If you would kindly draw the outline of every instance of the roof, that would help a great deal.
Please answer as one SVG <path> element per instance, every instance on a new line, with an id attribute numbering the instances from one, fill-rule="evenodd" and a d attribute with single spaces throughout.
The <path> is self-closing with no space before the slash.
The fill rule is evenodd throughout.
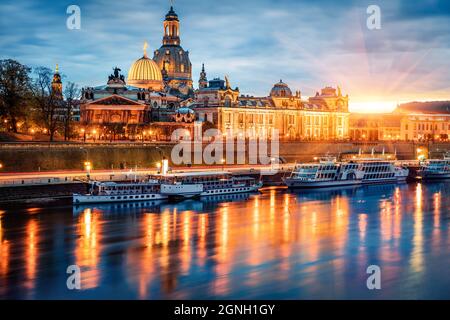
<path id="1" fill-rule="evenodd" d="M 176 112 L 182 114 L 189 114 L 187 113 L 193 114 L 194 112 L 193 110 L 187 107 L 181 107 L 177 109 Z"/>
<path id="2" fill-rule="evenodd" d="M 185 172 L 169 173 L 164 175 L 160 174 L 156 175 L 152 175 L 152 176 L 169 177 L 191 177 L 189 176 L 196 177 L 208 176 L 225 175 L 229 175 L 232 173 L 228 171 L 214 171 L 208 172 L 198 171 L 192 171 L 190 172 Z"/>
<path id="3" fill-rule="evenodd" d="M 398 106 L 394 112 L 399 113 L 427 113 L 450 114 L 450 101 L 431 101 L 427 102 L 411 102 L 402 104 Z"/>

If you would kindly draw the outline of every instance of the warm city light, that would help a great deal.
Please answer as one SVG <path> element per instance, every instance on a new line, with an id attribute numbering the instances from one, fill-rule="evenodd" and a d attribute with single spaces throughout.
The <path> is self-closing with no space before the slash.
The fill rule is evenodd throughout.
<path id="1" fill-rule="evenodd" d="M 450 7 L 445 0 L 413 1 L 258 1 L 254 0 L 192 1 L 46 1 L 0 1 L 0 300 L 65 300 L 147 300 L 146 316 L 157 318 L 279 318 L 283 314 L 301 317 L 309 306 L 294 304 L 298 300 L 450 300 L 450 219 L 450 32 Z M 15 303 L 1 313 L 15 317 L 21 309 Z M 327 310 L 337 315 L 335 305 L 325 308 L 313 304 L 315 315 Z M 169 304 L 158 302 L 165 299 L 177 301 Z M 350 305 L 345 314 L 356 314 Z"/>

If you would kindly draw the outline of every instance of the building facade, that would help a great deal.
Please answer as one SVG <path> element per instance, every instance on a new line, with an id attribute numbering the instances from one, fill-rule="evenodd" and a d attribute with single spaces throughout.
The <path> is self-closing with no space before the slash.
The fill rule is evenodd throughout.
<path id="1" fill-rule="evenodd" d="M 106 85 L 97 87 L 83 89 L 80 111 L 80 122 L 90 131 L 94 130 L 86 127 L 95 127 L 96 132 L 103 130 L 111 131 L 110 127 L 144 126 L 161 124 L 168 128 L 184 126 L 191 128 L 194 121 L 209 123 L 206 127 L 213 127 L 225 132 L 232 131 L 234 136 L 241 135 L 248 137 L 272 137 L 275 129 L 281 139 L 326 140 L 347 139 L 349 123 L 348 96 L 343 96 L 339 88 L 326 87 L 307 100 L 302 100 L 300 91 L 292 92 L 288 85 L 282 81 L 276 83 L 266 97 L 243 96 L 237 87 L 232 89 L 228 77 L 224 80 L 217 78 L 209 81 L 203 64 L 197 90 L 193 91 L 192 74 L 192 65 L 189 58 L 189 52 L 181 48 L 180 29 L 180 21 L 172 6 L 163 21 L 164 32 L 161 47 L 154 51 L 153 60 L 146 55 L 148 46 L 145 42 L 143 56 L 132 63 L 126 80 L 117 67 L 110 76 Z M 169 126 L 170 122 L 176 122 L 177 126 Z"/>
<path id="2" fill-rule="evenodd" d="M 124 76 L 120 72 L 120 68 L 114 68 L 114 73 L 110 75 L 107 84 L 103 86 L 83 88 L 80 110 L 80 134 L 85 136 L 86 134 L 100 138 L 109 136 L 117 132 L 127 137 L 134 136 L 143 132 L 150 122 L 168 121 L 178 107 L 180 98 L 163 92 L 126 85 Z"/>
<path id="3" fill-rule="evenodd" d="M 450 113 L 428 113 L 430 114 L 422 113 L 411 113 L 403 116 L 399 127 L 400 136 L 406 141 L 412 140 L 417 141 L 431 140 L 446 141 L 449 139 L 450 133 Z"/>
<path id="4" fill-rule="evenodd" d="M 450 136 L 450 113 L 444 109 L 435 111 L 427 109 L 426 107 L 413 110 L 403 110 L 400 105 L 394 112 L 387 114 L 368 114 L 352 113 L 350 116 L 350 124 L 349 128 L 350 136 L 350 140 L 361 141 L 448 141 Z"/>
<path id="5" fill-rule="evenodd" d="M 327 87 L 306 101 L 302 100 L 300 90 L 293 93 L 287 84 L 281 81 L 275 84 L 267 97 L 257 97 L 241 95 L 238 88 L 232 88 L 228 79 L 222 80 L 218 78 L 208 81 L 203 67 L 199 82 L 199 88 L 195 93 L 194 99 L 187 105 L 195 111 L 196 116 L 199 121 L 208 122 L 224 133 L 230 132 L 234 136 L 244 136 L 248 138 L 261 137 L 271 138 L 275 129 L 281 139 L 294 140 L 321 140 L 348 139 L 349 116 L 348 107 L 348 96 L 343 96 L 340 89 Z"/>

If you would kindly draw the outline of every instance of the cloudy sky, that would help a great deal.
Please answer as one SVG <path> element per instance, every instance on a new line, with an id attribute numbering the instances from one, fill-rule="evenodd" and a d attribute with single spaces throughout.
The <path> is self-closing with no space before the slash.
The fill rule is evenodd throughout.
<path id="1" fill-rule="evenodd" d="M 314 95 L 316 91 L 327 85 L 340 85 L 344 93 L 349 93 L 352 111 L 387 111 L 398 102 L 417 100 L 437 100 L 450 99 L 450 1 L 446 0 L 386 0 L 357 1 L 345 0 L 300 1 L 296 0 L 175 0 L 174 7 L 181 20 L 181 45 L 189 51 L 193 67 L 193 77 L 196 84 L 203 61 L 209 78 L 228 75 L 233 86 L 238 86 L 243 94 L 267 95 L 274 83 L 282 79 L 294 90 L 301 90 L 303 96 Z M 2 0 L 0 4 L 0 59 L 12 58 L 33 67 L 41 65 L 52 67 L 58 63 L 66 81 L 71 81 L 83 86 L 105 85 L 108 75 L 116 65 L 127 71 L 133 61 L 141 57 L 143 42 L 147 40 L 152 51 L 162 45 L 162 21 L 170 5 L 168 0 L 128 0 L 124 1 L 96 0 L 85 1 L 77 0 Z M 81 7 L 81 30 L 70 30 L 66 28 L 67 8 L 71 3 Z M 377 4 L 381 10 L 381 30 L 369 30 L 365 22 L 369 16 L 366 11 L 370 4 Z"/>

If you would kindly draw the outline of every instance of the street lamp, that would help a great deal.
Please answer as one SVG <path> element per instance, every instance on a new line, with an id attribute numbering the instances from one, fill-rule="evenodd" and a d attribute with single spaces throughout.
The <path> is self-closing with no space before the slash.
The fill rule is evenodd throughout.
<path id="1" fill-rule="evenodd" d="M 160 173 L 161 167 L 161 162 L 157 162 L 156 164 L 157 170 L 158 168 L 158 173 Z"/>
<path id="2" fill-rule="evenodd" d="M 222 171 L 224 171 L 224 169 L 225 159 L 223 158 L 221 159 L 222 167 Z"/>
<path id="3" fill-rule="evenodd" d="M 88 180 L 90 180 L 90 172 L 92 168 L 91 162 L 87 161 L 86 162 L 85 160 L 84 165 L 86 172 Z"/>

